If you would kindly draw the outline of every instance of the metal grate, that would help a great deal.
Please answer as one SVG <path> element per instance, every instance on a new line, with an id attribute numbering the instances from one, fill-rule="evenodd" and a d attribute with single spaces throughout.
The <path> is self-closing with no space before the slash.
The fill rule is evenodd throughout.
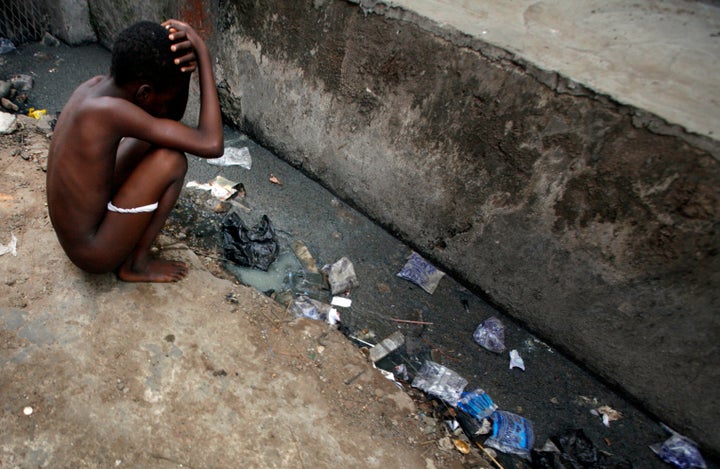
<path id="1" fill-rule="evenodd" d="M 46 0 L 2 0 L 0 3 L 0 37 L 9 39 L 17 45 L 22 43 L 40 40 L 49 29 L 49 17 Z"/>

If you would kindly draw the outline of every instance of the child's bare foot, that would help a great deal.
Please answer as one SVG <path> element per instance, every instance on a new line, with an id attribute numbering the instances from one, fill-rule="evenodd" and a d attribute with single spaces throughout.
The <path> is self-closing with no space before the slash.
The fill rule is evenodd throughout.
<path id="1" fill-rule="evenodd" d="M 117 274 L 120 279 L 127 282 L 151 282 L 160 283 L 175 282 L 184 279 L 188 272 L 188 266 L 183 262 L 152 259 L 143 263 L 142 267 L 127 262 L 120 267 Z"/>

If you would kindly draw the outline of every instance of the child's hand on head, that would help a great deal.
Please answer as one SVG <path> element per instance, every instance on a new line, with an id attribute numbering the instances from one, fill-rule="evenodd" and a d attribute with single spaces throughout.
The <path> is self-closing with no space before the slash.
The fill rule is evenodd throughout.
<path id="1" fill-rule="evenodd" d="M 168 20 L 162 24 L 168 31 L 168 37 L 172 43 L 171 47 L 171 51 L 176 54 L 175 64 L 179 66 L 182 72 L 192 73 L 197 67 L 197 62 L 194 47 L 185 30 L 180 29 L 183 25 L 190 29 L 190 27 L 175 20 Z"/>

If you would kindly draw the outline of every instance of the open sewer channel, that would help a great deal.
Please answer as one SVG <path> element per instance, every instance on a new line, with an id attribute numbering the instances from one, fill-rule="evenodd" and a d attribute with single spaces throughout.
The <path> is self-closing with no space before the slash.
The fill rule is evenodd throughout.
<path id="1" fill-rule="evenodd" d="M 343 331 L 358 347 L 368 347 L 399 331 L 404 338 L 403 346 L 376 364 L 391 371 L 398 365 L 405 365 L 411 379 L 428 359 L 452 370 L 469 382 L 464 390 L 483 389 L 500 409 L 520 415 L 532 422 L 536 448 L 541 448 L 547 439 L 580 428 L 598 449 L 631 461 L 635 467 L 668 467 L 648 447 L 670 437 L 658 420 L 644 413 L 638 404 L 628 401 L 577 363 L 567 358 L 447 274 L 443 275 L 432 294 L 398 275 L 414 249 L 393 236 L 318 183 L 236 129 L 226 127 L 226 147 L 247 148 L 251 158 L 251 169 L 240 166 L 219 166 L 191 156 L 186 182 L 209 183 L 219 176 L 243 186 L 244 192 L 229 204 L 250 229 L 267 216 L 275 230 L 280 252 L 267 273 L 229 266 L 229 270 L 243 282 L 265 292 L 295 288 L 296 293 L 303 291 L 303 281 L 312 286 L 317 277 L 306 276 L 292 246 L 302 242 L 319 268 L 347 257 L 354 269 L 358 283 L 349 290 L 350 307 L 338 307 Z M 48 47 L 31 43 L 0 57 L 0 80 L 18 73 L 31 74 L 35 82 L 28 104 L 52 114 L 59 111 L 77 84 L 95 75 L 107 73 L 110 53 L 98 45 L 78 47 Z M 200 255 L 223 257 L 220 226 L 227 213 L 215 213 L 219 202 L 206 190 L 185 187 L 176 211 L 171 215 L 166 232 L 198 248 Z M 480 323 L 494 316 L 505 325 L 504 351 L 497 354 L 477 345 L 472 336 Z M 523 359 L 525 369 L 510 368 L 510 350 L 516 350 Z M 500 455 L 504 467 L 523 467 L 519 458 Z M 430 401 L 418 410 L 445 419 L 449 412 L 434 412 Z M 328 290 L 307 291 L 312 296 L 324 295 L 327 302 L 333 297 Z"/>

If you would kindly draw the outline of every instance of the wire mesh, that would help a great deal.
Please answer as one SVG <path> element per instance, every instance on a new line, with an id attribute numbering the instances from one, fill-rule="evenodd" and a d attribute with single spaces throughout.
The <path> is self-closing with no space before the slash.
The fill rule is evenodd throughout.
<path id="1" fill-rule="evenodd" d="M 28 42 L 40 40 L 49 29 L 49 17 L 46 0 L 2 0 L 0 3 L 0 37 L 9 39 L 16 45 Z"/>

